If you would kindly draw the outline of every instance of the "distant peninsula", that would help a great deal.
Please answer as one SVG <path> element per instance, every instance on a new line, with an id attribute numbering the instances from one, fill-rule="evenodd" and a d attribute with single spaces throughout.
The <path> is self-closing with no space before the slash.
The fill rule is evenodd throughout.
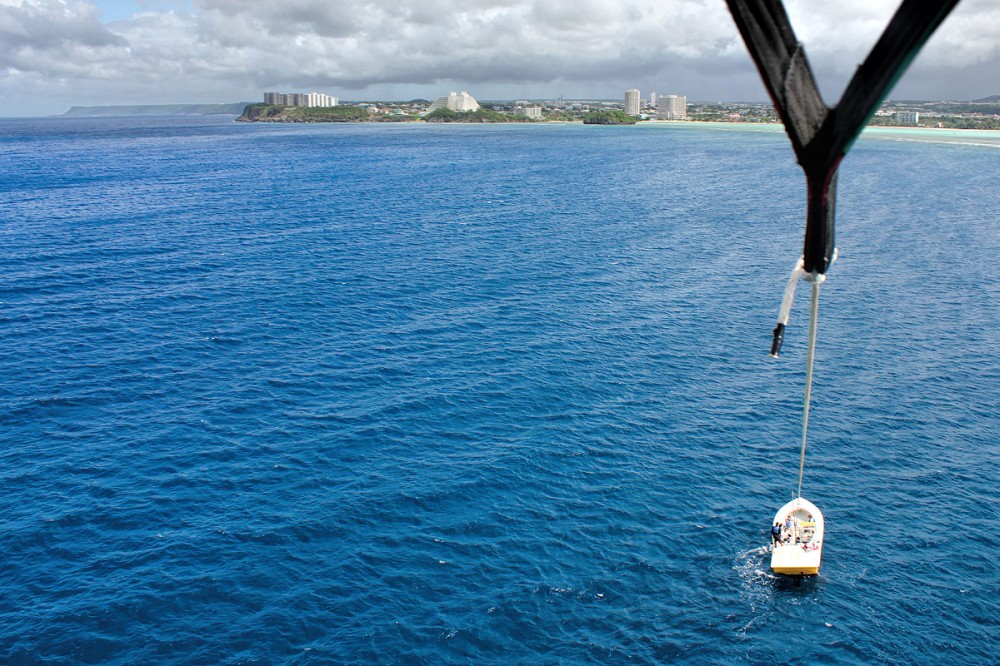
<path id="1" fill-rule="evenodd" d="M 458 112 L 445 108 L 440 108 L 428 114 L 416 112 L 412 109 L 390 113 L 382 113 L 372 106 L 351 106 L 341 105 L 330 107 L 306 107 L 263 104 L 248 104 L 237 121 L 251 122 L 304 123 L 373 122 L 416 122 L 420 121 L 430 123 L 503 123 L 532 122 L 531 118 L 498 112 L 488 108 L 482 108 L 472 111 Z"/>
<path id="2" fill-rule="evenodd" d="M 470 111 L 459 112 L 446 108 L 439 108 L 429 113 L 416 112 L 412 108 L 389 113 L 381 112 L 374 106 L 353 106 L 341 105 L 329 107 L 309 107 L 254 103 L 247 105 L 238 121 L 247 122 L 303 123 L 384 122 L 469 123 L 525 123 L 551 121 L 582 121 L 586 124 L 627 125 L 636 123 L 638 119 L 618 110 L 606 110 L 584 113 L 571 113 L 549 110 L 543 116 L 541 111 L 534 117 L 522 114 L 501 112 L 487 106 Z"/>
<path id="3" fill-rule="evenodd" d="M 74 106 L 60 116 L 65 117 L 101 117 L 124 116 L 165 116 L 188 115 L 240 115 L 248 103 L 244 102 L 224 104 L 182 104 L 148 105 L 85 106 Z"/>

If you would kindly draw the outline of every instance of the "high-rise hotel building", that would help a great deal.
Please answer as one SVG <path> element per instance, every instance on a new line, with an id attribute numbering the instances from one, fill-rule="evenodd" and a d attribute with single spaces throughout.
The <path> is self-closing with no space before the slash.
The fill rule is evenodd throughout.
<path id="1" fill-rule="evenodd" d="M 657 110 L 659 119 L 686 119 L 687 115 L 686 110 L 687 105 L 686 96 L 670 95 L 661 95 L 658 99 Z"/>
<path id="2" fill-rule="evenodd" d="M 306 107 L 332 107 L 338 105 L 338 98 L 325 94 L 316 92 L 304 93 L 292 93 L 264 92 L 264 104 Z"/>
<path id="3" fill-rule="evenodd" d="M 629 89 L 625 91 L 624 107 L 625 113 L 629 115 L 636 116 L 640 115 L 640 91 L 637 89 Z"/>
<path id="4" fill-rule="evenodd" d="M 442 108 L 446 108 L 458 112 L 478 111 L 480 106 L 473 96 L 465 91 L 459 93 L 452 91 L 447 95 L 438 97 L 428 108 L 424 115 L 425 115 Z"/>

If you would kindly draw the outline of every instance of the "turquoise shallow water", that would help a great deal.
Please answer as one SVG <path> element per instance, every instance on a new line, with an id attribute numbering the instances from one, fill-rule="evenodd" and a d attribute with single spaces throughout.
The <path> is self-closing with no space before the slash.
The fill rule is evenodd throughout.
<path id="1" fill-rule="evenodd" d="M 804 184 L 783 134 L 747 128 L 530 126 L 275 126 L 177 118 L 0 120 L 0 228 L 4 270 L 0 282 L 0 516 L 0 662 L 13 663 L 984 663 L 996 660 L 997 630 L 998 290 L 991 269 L 1000 250 L 1000 152 L 989 146 L 862 137 L 840 171 L 837 261 L 824 288 L 805 494 L 825 511 L 827 534 L 822 575 L 799 585 L 769 576 L 763 551 L 770 518 L 795 487 L 804 369 L 806 294 L 801 290 L 780 361 L 766 355 L 785 280 L 801 248 Z"/>

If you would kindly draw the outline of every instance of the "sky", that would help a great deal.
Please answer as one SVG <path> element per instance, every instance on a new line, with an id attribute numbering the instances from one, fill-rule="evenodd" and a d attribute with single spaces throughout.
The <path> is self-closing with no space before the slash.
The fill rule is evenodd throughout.
<path id="1" fill-rule="evenodd" d="M 432 99 L 453 90 L 467 90 L 478 99 L 623 98 L 625 89 L 638 88 L 646 99 L 650 92 L 687 95 L 689 101 L 767 101 L 767 95 L 722 0 L 0 0 L 0 116 L 59 115 L 74 106 L 262 101 L 263 91 L 324 92 L 345 100 L 385 100 Z M 1000 94 L 1000 0 L 962 0 L 889 95 L 891 99 L 966 100 Z M 788 11 L 812 63 L 824 98 L 832 105 L 898 6 L 898 0 L 785 0 Z"/>

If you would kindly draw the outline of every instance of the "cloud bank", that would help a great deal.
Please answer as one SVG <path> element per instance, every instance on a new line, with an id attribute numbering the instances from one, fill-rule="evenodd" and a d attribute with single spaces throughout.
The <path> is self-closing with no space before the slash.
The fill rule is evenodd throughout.
<path id="1" fill-rule="evenodd" d="M 6 103 L 5 114 L 60 113 L 70 105 L 240 101 L 259 99 L 263 90 L 319 90 L 346 99 L 399 99 L 433 97 L 458 86 L 483 99 L 526 97 L 621 97 L 625 88 L 684 94 L 693 100 L 763 100 L 767 98 L 722 0 L 363 0 L 353 3 L 306 0 L 254 3 L 237 0 L 196 0 L 191 10 L 142 11 L 122 20 L 104 22 L 99 4 L 78 0 L 0 0 L 0 91 Z M 1000 70 L 1000 5 L 993 0 L 963 0 L 896 88 L 893 97 L 966 99 L 1000 93 L 996 72 Z M 791 0 L 788 10 L 813 62 L 825 97 L 832 102 L 876 39 L 898 3 L 887 0 L 846 0 L 834 4 Z"/>

